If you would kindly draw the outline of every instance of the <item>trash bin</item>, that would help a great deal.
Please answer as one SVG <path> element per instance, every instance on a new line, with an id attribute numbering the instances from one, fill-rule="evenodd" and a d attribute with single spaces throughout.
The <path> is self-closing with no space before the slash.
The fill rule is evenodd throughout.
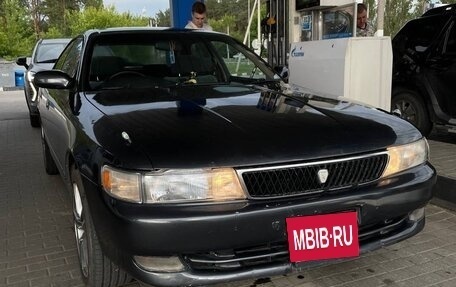
<path id="1" fill-rule="evenodd" d="M 24 85 L 24 71 L 15 71 L 15 86 L 18 87 L 23 87 Z"/>

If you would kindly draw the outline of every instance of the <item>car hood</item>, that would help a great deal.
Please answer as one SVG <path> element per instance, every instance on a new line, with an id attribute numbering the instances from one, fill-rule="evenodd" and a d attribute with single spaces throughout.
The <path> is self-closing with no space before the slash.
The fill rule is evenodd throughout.
<path id="1" fill-rule="evenodd" d="M 421 138 L 421 134 L 411 125 L 399 118 L 382 111 L 348 102 L 300 94 L 286 95 L 262 88 L 230 85 L 218 86 L 190 86 L 146 90 L 134 89 L 128 90 L 104 91 L 94 94 L 87 94 L 86 98 L 104 114 L 93 126 L 93 132 L 99 140 L 99 143 L 107 149 L 119 149 L 119 140 L 126 147 L 133 147 L 149 158 L 153 168 L 183 168 L 258 165 L 337 157 L 382 150 L 389 146 L 406 143 Z M 109 125 L 115 132 L 105 132 Z M 115 150 L 112 154 L 126 154 Z"/>

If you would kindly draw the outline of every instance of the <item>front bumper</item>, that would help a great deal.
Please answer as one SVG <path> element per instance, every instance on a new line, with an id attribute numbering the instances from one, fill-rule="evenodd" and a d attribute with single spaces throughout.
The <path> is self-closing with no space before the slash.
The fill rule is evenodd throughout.
<path id="1" fill-rule="evenodd" d="M 299 263 L 281 262 L 266 264 L 260 266 L 244 268 L 236 270 L 216 273 L 212 271 L 189 271 L 170 273 L 148 272 L 145 275 L 143 269 L 134 262 L 136 268 L 140 271 L 141 275 L 137 278 L 155 286 L 194 286 L 212 284 L 256 278 L 268 277 L 287 274 L 304 270 L 330 263 L 333 263 L 346 260 L 347 259 L 327 260 L 329 261 L 316 261 Z M 418 233 L 424 228 L 425 222 L 424 217 L 417 221 L 408 221 L 406 227 L 396 231 L 383 238 L 371 241 L 360 246 L 360 253 L 362 254 L 399 242 L 412 236 Z M 377 231 L 382 233 L 382 230 Z"/>
<path id="2" fill-rule="evenodd" d="M 247 201 L 219 204 L 157 205 L 151 206 L 130 204 L 113 199 L 100 191 L 97 185 L 86 179 L 83 180 L 98 237 L 104 253 L 112 260 L 140 281 L 157 286 L 176 286 L 208 284 L 283 274 L 309 267 L 322 262 L 294 264 L 289 263 L 287 249 L 286 218 L 305 215 L 326 214 L 350 210 L 356 210 L 358 214 L 360 252 L 370 251 L 398 242 L 414 235 L 423 229 L 425 222 L 424 216 L 416 219 L 413 212 L 424 207 L 432 196 L 432 190 L 436 177 L 434 169 L 427 164 L 409 170 L 395 177 L 354 189 L 325 194 L 310 198 L 291 197 L 286 199 Z M 184 264 L 185 272 L 152 272 L 140 267 L 134 260 L 133 256 L 178 256 Z M 250 250 L 262 250 L 264 257 L 254 264 L 245 264 L 241 258 L 235 262 L 239 265 L 210 262 L 215 255 L 219 254 L 239 257 L 240 249 L 242 254 L 249 254 Z M 206 265 L 194 262 L 195 258 L 204 259 Z"/>

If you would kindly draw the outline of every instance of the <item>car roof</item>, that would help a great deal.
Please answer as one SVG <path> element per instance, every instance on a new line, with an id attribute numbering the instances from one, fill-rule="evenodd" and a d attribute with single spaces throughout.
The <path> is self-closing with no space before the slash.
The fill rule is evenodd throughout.
<path id="1" fill-rule="evenodd" d="M 217 32 L 208 30 L 200 29 L 187 29 L 183 28 L 161 27 L 153 27 L 146 26 L 142 27 L 117 27 L 102 29 L 95 29 L 89 30 L 84 33 L 87 36 L 94 34 L 102 34 L 130 32 L 152 32 L 150 33 L 157 32 L 175 32 L 198 33 L 202 33 L 225 34 Z"/>
<path id="2" fill-rule="evenodd" d="M 448 4 L 450 5 L 446 5 L 434 8 L 427 11 L 422 15 L 422 17 L 439 15 L 450 14 L 455 14 L 456 12 L 456 4 Z"/>

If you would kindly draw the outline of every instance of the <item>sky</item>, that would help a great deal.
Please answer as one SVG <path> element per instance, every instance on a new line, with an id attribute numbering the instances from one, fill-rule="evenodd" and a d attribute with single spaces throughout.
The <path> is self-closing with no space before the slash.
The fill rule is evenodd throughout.
<path id="1" fill-rule="evenodd" d="M 160 10 L 164 11 L 170 7 L 169 0 L 103 0 L 104 6 L 109 6 L 113 5 L 115 7 L 116 11 L 121 13 L 125 12 L 129 12 L 133 15 L 143 15 L 149 17 L 154 17 Z"/>

